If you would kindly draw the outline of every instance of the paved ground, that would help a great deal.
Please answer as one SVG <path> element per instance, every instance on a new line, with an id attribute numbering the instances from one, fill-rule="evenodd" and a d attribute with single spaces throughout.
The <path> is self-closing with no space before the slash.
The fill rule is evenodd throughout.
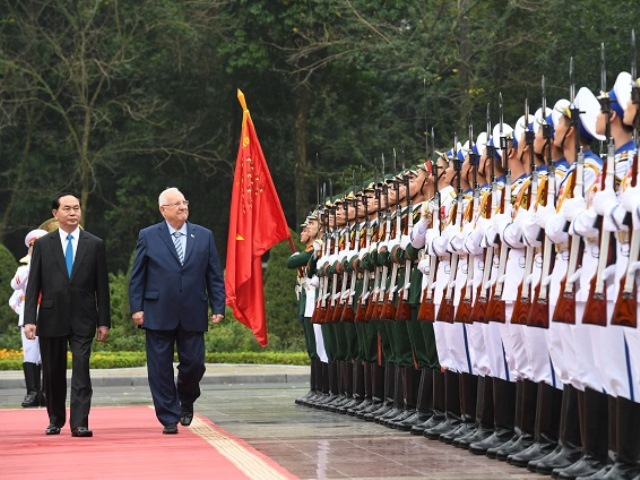
<path id="1" fill-rule="evenodd" d="M 356 479 L 360 480 L 389 479 L 405 480 L 428 479 L 518 480 L 547 478 L 483 457 L 478 457 L 457 448 L 343 415 L 301 407 L 294 404 L 294 399 L 306 392 L 307 367 L 277 366 L 221 365 L 207 365 L 207 373 L 203 381 L 203 395 L 196 405 L 196 413 L 207 417 L 232 434 L 245 440 L 259 451 L 270 457 L 301 479 Z M 151 400 L 146 381 L 146 370 L 136 369 L 94 370 L 92 374 L 94 386 L 94 405 L 117 405 L 150 404 Z M 16 408 L 24 394 L 21 372 L 0 372 L 0 408 Z M 46 415 L 43 409 L 43 430 L 47 423 Z"/>

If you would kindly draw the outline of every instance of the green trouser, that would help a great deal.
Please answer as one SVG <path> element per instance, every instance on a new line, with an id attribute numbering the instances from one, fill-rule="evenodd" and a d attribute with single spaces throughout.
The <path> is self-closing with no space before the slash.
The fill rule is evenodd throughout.
<path id="1" fill-rule="evenodd" d="M 367 328 L 367 324 L 363 322 L 355 322 L 354 326 L 356 337 L 356 352 L 354 357 L 356 361 L 366 361 L 367 357 L 366 353 L 367 351 L 367 336 L 366 332 Z M 356 282 L 354 302 L 354 309 L 357 313 L 358 303 L 362 294 L 363 284 L 363 279 L 357 279 Z"/>
<path id="2" fill-rule="evenodd" d="M 318 359 L 316 348 L 315 336 L 312 323 L 311 322 L 311 317 L 299 317 L 299 319 L 302 325 L 305 338 L 305 343 L 308 354 L 310 359 Z"/>
<path id="3" fill-rule="evenodd" d="M 321 328 L 325 350 L 329 361 L 334 361 L 338 360 L 337 352 L 335 343 L 336 343 L 335 339 L 334 328 L 335 324 L 327 323 L 321 324 Z"/>
<path id="4" fill-rule="evenodd" d="M 331 324 L 333 328 L 333 332 L 336 350 L 336 354 L 337 360 L 345 360 L 347 351 L 345 331 L 344 327 L 344 323 L 338 321 Z"/>
<path id="5" fill-rule="evenodd" d="M 413 265 L 411 273 L 411 282 L 409 298 L 411 307 L 411 321 L 407 323 L 407 327 L 412 345 L 412 349 L 416 362 L 420 368 L 428 367 L 433 369 L 439 367 L 435 338 L 433 330 L 433 324 L 429 322 L 422 322 L 417 320 L 417 316 L 422 298 L 422 273 L 418 270 L 416 265 Z"/>
<path id="6" fill-rule="evenodd" d="M 395 353 L 394 357 L 400 366 L 409 367 L 414 367 L 414 359 L 410 332 L 407 328 L 408 321 L 394 319 L 391 325 Z M 404 268 L 401 268 L 398 274 L 398 291 L 404 284 Z M 396 296 L 396 308 L 401 300 L 398 294 Z"/>

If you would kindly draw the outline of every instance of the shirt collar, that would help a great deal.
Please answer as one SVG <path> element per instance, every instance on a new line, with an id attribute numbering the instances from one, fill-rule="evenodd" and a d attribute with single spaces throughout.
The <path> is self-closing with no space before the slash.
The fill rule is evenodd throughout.
<path id="1" fill-rule="evenodd" d="M 63 230 L 59 228 L 59 233 L 62 241 L 66 241 L 69 234 Z M 71 234 L 74 240 L 78 240 L 79 236 L 79 227 L 72 231 Z"/>
<path id="2" fill-rule="evenodd" d="M 167 224 L 170 234 L 172 235 L 177 231 L 181 232 L 182 234 L 186 236 L 187 234 L 187 223 L 185 222 L 182 227 L 178 230 L 177 230 L 171 226 L 168 222 L 165 223 Z"/>

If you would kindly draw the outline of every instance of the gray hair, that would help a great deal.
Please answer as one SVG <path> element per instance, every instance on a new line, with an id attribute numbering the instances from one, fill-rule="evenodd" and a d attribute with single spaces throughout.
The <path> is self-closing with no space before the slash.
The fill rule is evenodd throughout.
<path id="1" fill-rule="evenodd" d="M 177 193 L 182 194 L 182 193 L 178 188 L 174 187 L 170 187 L 161 192 L 158 198 L 158 205 L 161 206 L 165 204 L 166 202 L 166 197 L 168 193 Z"/>

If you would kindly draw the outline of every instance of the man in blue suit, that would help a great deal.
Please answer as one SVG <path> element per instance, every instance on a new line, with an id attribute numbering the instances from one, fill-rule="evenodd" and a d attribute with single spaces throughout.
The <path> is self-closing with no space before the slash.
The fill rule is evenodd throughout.
<path id="1" fill-rule="evenodd" d="M 205 356 L 204 333 L 208 328 L 208 307 L 212 310 L 211 320 L 215 325 L 224 318 L 225 304 L 224 280 L 212 233 L 204 227 L 187 222 L 189 203 L 177 188 L 168 188 L 159 195 L 159 209 L 165 221 L 140 230 L 129 286 L 129 299 L 133 322 L 145 329 L 148 377 L 157 417 L 164 427 L 163 434 L 178 434 L 177 422 L 188 427 L 193 419 L 193 404 L 200 395 L 199 383 L 205 372 Z M 174 381 L 173 365 L 174 345 L 177 349 L 179 359 L 177 385 Z"/>

